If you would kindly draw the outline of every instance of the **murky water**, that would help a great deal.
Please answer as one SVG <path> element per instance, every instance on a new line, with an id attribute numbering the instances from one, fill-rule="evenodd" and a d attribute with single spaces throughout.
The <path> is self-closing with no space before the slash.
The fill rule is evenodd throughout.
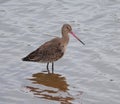
<path id="1" fill-rule="evenodd" d="M 55 0 L 0 0 L 0 72 L 0 104 L 120 104 L 120 0 Z M 55 63 L 55 74 L 48 74 L 42 71 L 46 70 L 46 64 L 32 63 L 22 62 L 21 58 L 25 56 L 46 41 L 54 38 L 48 35 L 60 36 L 60 28 L 64 23 L 68 23 L 72 25 L 74 31 L 80 39 L 86 43 L 85 47 L 77 41 L 71 36 L 70 42 L 67 48 L 66 55 L 65 53 L 64 57 Z"/>

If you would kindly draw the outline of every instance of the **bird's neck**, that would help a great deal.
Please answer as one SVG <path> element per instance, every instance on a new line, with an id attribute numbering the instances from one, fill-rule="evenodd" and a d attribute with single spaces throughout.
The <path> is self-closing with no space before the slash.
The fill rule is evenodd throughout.
<path id="1" fill-rule="evenodd" d="M 62 32 L 62 40 L 65 45 L 67 45 L 69 41 L 69 37 L 68 33 L 64 32 Z"/>

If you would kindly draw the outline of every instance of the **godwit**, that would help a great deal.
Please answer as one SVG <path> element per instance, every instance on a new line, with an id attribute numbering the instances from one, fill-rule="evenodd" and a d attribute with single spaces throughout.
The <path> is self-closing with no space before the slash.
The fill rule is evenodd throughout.
<path id="1" fill-rule="evenodd" d="M 49 68 L 49 63 L 52 63 L 52 73 L 54 73 L 54 61 L 56 61 L 61 58 L 64 54 L 66 49 L 66 47 L 69 41 L 69 34 L 68 36 L 69 32 L 71 34 L 79 41 L 84 45 L 85 45 L 72 31 L 72 29 L 70 25 L 68 24 L 64 24 L 61 30 L 62 34 L 62 35 L 61 39 L 60 37 L 57 37 L 47 42 L 46 42 L 34 51 L 32 52 L 21 60 L 26 61 L 40 62 L 47 63 L 47 67 L 46 65 L 48 73 L 50 73 Z"/>

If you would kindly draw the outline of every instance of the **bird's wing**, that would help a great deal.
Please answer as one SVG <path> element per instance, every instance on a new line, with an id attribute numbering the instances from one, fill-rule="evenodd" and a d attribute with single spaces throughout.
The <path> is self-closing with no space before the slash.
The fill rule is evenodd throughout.
<path id="1" fill-rule="evenodd" d="M 61 43 L 56 39 L 54 39 L 52 40 L 47 42 L 42 45 L 37 49 L 29 54 L 29 55 L 25 57 L 27 59 L 24 61 L 44 61 L 42 62 L 46 61 L 49 61 L 49 59 L 54 59 L 56 57 L 61 57 L 63 54 L 63 50 L 61 46 L 60 47 Z"/>

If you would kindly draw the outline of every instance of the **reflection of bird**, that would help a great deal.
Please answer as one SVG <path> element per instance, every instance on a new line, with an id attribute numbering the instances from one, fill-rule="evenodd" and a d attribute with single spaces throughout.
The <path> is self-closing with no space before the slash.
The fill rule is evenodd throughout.
<path id="1" fill-rule="evenodd" d="M 51 74 L 39 73 L 35 73 L 37 74 L 33 74 L 32 78 L 27 79 L 29 80 L 33 83 L 31 85 L 27 85 L 26 88 L 30 90 L 30 92 L 32 92 L 36 97 L 40 97 L 41 98 L 50 100 L 57 101 L 61 102 L 61 104 L 71 104 L 71 101 L 75 99 L 73 97 L 68 91 L 69 89 L 68 88 L 69 86 L 66 81 L 65 77 L 62 76 L 58 74 Z"/>
<path id="2" fill-rule="evenodd" d="M 49 63 L 52 63 L 52 74 L 54 71 L 54 61 L 56 61 L 61 58 L 64 54 L 66 47 L 69 41 L 69 37 L 68 33 L 72 34 L 72 35 L 84 45 L 84 44 L 72 31 L 72 29 L 70 25 L 68 24 L 64 24 L 62 28 L 62 36 L 61 38 L 57 37 L 47 42 L 42 45 L 37 49 L 31 53 L 27 56 L 22 59 L 23 61 L 27 61 L 40 62 L 47 63 L 47 69 L 49 73 Z"/>
<path id="3" fill-rule="evenodd" d="M 60 90 L 65 92 L 66 91 L 68 90 L 68 86 L 69 86 L 66 82 L 66 81 L 65 77 L 60 76 L 62 75 L 56 74 L 48 74 L 50 75 L 43 73 L 35 73 L 37 74 L 33 74 L 31 79 L 30 77 L 29 80 L 30 80 L 35 84 L 41 84 L 45 86 L 56 88 Z"/>

